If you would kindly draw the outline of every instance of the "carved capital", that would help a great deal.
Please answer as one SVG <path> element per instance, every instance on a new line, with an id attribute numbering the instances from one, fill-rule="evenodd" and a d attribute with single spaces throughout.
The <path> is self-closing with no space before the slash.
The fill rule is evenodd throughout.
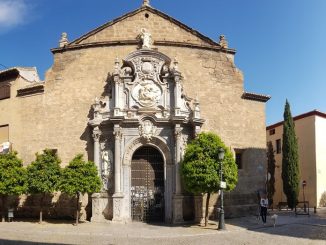
<path id="1" fill-rule="evenodd" d="M 100 137 L 102 133 L 98 126 L 94 127 L 92 136 L 95 142 L 99 142 Z"/>
<path id="2" fill-rule="evenodd" d="M 182 129 L 178 124 L 175 128 L 174 133 L 176 140 L 180 140 L 182 133 Z"/>
<path id="3" fill-rule="evenodd" d="M 113 135 L 115 136 L 115 140 L 120 140 L 122 136 L 122 131 L 120 127 L 119 126 L 115 126 L 114 129 Z"/>

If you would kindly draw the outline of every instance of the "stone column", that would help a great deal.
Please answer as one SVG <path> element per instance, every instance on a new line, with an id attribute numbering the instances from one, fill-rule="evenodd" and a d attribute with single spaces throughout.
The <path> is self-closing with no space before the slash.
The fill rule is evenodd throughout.
<path id="1" fill-rule="evenodd" d="M 94 222 L 105 222 L 106 218 L 105 212 L 106 214 L 107 212 L 108 196 L 106 192 L 102 192 L 100 193 L 94 193 L 92 196 L 92 214 L 91 221 Z M 101 161 L 100 146 L 100 137 L 102 133 L 98 126 L 95 126 L 93 130 L 93 134 L 92 134 L 94 141 L 94 162 L 98 169 L 98 174 L 101 179 L 102 171 Z"/>
<path id="2" fill-rule="evenodd" d="M 173 199 L 173 223 L 175 224 L 184 222 L 183 217 L 183 197 L 181 191 L 180 167 L 181 155 L 181 128 L 179 124 L 178 123 L 175 127 L 175 179 L 175 193 Z"/>
<path id="3" fill-rule="evenodd" d="M 120 64 L 118 58 L 116 58 L 115 63 L 115 70 L 113 75 L 114 85 L 114 116 L 119 116 L 120 112 L 120 88 L 119 90 L 120 84 Z"/>
<path id="4" fill-rule="evenodd" d="M 118 222 L 122 222 L 123 220 L 122 214 L 123 206 L 122 208 L 123 202 L 122 203 L 123 195 L 123 194 L 121 190 L 121 157 L 120 153 L 121 141 L 121 135 L 122 137 L 121 129 L 119 125 L 114 125 L 115 146 L 114 159 L 114 184 L 115 192 L 113 196 L 113 217 L 112 221 Z"/>
<path id="5" fill-rule="evenodd" d="M 101 134 L 102 134 L 100 128 L 99 130 L 99 126 L 95 126 L 97 127 L 94 127 L 92 137 L 93 135 L 94 143 L 94 162 L 97 167 L 98 171 L 98 174 L 101 179 L 101 167 L 100 150 L 100 145 L 99 141 Z"/>
<path id="6" fill-rule="evenodd" d="M 175 86 L 174 87 L 174 99 L 175 103 L 174 108 L 175 112 L 175 116 L 179 116 L 180 114 L 180 109 L 182 101 L 181 100 L 181 94 L 182 94 L 180 81 L 181 79 L 181 74 L 178 69 L 178 61 L 175 59 L 173 63 L 174 63 L 173 73 L 174 77 Z"/>

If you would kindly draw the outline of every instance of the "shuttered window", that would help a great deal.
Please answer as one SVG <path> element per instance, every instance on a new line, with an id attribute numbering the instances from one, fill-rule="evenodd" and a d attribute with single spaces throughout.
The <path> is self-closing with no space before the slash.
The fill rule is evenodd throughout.
<path id="1" fill-rule="evenodd" d="M 7 85 L 0 85 L 0 100 L 10 98 L 10 85 L 6 84 Z"/>

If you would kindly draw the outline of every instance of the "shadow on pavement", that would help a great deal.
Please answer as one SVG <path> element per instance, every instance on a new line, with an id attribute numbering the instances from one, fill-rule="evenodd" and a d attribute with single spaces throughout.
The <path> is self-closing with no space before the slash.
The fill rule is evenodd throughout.
<path id="1" fill-rule="evenodd" d="M 306 238 L 314 240 L 326 240 L 326 209 L 320 209 L 316 214 L 312 213 L 310 216 L 306 216 L 300 215 L 296 216 L 293 211 L 278 211 L 270 212 L 270 214 L 267 218 L 267 223 L 265 224 L 262 223 L 261 219 L 256 216 L 252 216 L 234 219 L 229 219 L 225 222 L 230 225 L 230 229 L 235 229 L 238 227 L 251 231 L 276 235 L 292 237 L 301 238 Z M 277 216 L 274 228 L 274 223 L 271 217 L 275 213 Z"/>
<path id="2" fill-rule="evenodd" d="M 52 243 L 36 242 L 23 241 L 15 240 L 10 240 L 0 239 L 0 245 L 33 245 L 31 244 L 35 245 L 36 243 L 36 245 L 40 244 L 44 245 L 49 244 L 54 245 L 58 244 L 62 245 L 59 243 Z"/>

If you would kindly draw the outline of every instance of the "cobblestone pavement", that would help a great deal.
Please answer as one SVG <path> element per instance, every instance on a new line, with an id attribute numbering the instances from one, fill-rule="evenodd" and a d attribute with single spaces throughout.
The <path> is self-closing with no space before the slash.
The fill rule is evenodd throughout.
<path id="1" fill-rule="evenodd" d="M 83 223 L 76 227 L 67 222 L 61 223 L 57 222 L 53 223 L 48 222 L 41 225 L 35 222 L 19 221 L 8 223 L 0 223 L 0 244 L 110 244 L 184 244 L 188 245 L 193 244 L 239 244 L 243 245 L 252 244 L 262 245 L 269 244 L 293 244 L 297 245 L 304 244 L 319 244 L 326 245 L 326 210 L 318 210 L 318 213 L 310 216 L 296 216 L 290 212 L 277 212 L 278 217 L 274 228 L 272 218 L 268 217 L 267 225 L 263 225 L 260 220 L 253 216 L 226 220 L 226 231 L 216 231 L 217 226 L 216 222 L 211 221 L 207 227 L 194 226 L 179 226 L 175 227 L 143 224 L 141 223 L 123 224 Z"/>

